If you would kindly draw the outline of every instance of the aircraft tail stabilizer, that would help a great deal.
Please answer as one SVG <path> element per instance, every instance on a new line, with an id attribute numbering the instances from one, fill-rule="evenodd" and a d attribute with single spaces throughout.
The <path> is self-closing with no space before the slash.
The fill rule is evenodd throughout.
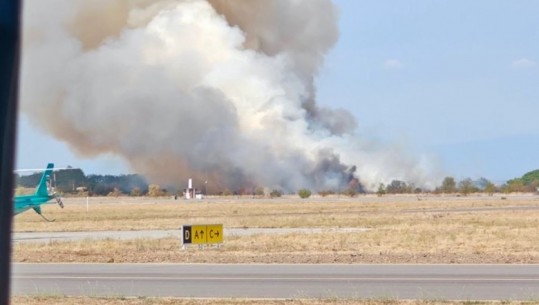
<path id="1" fill-rule="evenodd" d="M 54 163 L 49 163 L 46 170 L 45 170 L 37 187 L 35 195 L 42 196 L 47 196 L 49 195 L 48 188 L 48 182 L 51 175 L 54 167 Z"/>

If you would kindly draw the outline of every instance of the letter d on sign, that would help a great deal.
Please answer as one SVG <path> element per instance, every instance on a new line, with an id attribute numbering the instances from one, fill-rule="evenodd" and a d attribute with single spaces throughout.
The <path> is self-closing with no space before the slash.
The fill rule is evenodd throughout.
<path id="1" fill-rule="evenodd" d="M 183 226 L 183 244 L 191 244 L 191 226 Z"/>

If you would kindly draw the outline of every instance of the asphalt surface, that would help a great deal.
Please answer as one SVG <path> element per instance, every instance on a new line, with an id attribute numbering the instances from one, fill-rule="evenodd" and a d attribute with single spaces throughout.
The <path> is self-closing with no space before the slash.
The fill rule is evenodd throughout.
<path id="1" fill-rule="evenodd" d="M 189 297 L 212 298 L 369 298 L 459 300 L 539 300 L 539 265 L 276 265 L 215 265 L 201 264 L 197 265 L 169 264 L 13 264 L 12 275 L 12 295 L 45 294 L 79 296 L 116 296 Z"/>

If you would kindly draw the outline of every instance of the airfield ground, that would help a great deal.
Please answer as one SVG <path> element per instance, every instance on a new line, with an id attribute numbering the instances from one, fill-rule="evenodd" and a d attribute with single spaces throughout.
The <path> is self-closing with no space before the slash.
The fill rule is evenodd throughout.
<path id="1" fill-rule="evenodd" d="M 218 300 L 212 299 L 208 300 L 198 299 L 150 298 L 108 298 L 88 297 L 80 298 L 76 297 L 72 298 L 49 296 L 33 297 L 21 297 L 12 297 L 13 304 L 40 305 L 73 305 L 77 304 L 98 305 L 167 305 L 235 305 L 328 305 L 332 304 L 353 305 L 357 304 L 368 305 L 411 305 L 413 304 L 426 305 L 511 305 L 523 304 L 530 305 L 539 303 L 532 301 L 525 302 L 507 301 L 502 301 L 498 302 L 490 301 L 448 301 L 434 300 L 430 301 L 410 300 L 338 300 L 334 299 L 318 300 L 314 299 L 284 300 Z"/>
<path id="2" fill-rule="evenodd" d="M 173 200 L 169 198 L 90 198 L 87 206 L 85 198 L 65 198 L 66 209 L 60 209 L 54 205 L 48 205 L 43 209 L 47 216 L 57 219 L 52 223 L 44 222 L 39 216 L 29 212 L 15 217 L 14 232 L 47 232 L 123 230 L 156 230 L 177 229 L 183 224 L 221 223 L 227 228 L 323 228 L 328 232 L 310 234 L 294 233 L 279 235 L 227 236 L 221 248 L 201 250 L 193 247 L 183 251 L 177 238 L 121 240 L 112 239 L 41 243 L 14 243 L 13 262 L 148 262 L 277 263 L 539 263 L 539 196 L 526 195 L 516 196 L 497 195 L 489 196 L 446 197 L 429 195 L 425 196 L 373 196 L 313 198 L 302 200 L 296 197 L 273 199 L 243 198 L 215 198 L 199 201 Z M 157 298 L 129 298 L 69 297 L 50 295 L 12 296 L 12 304 L 57 304 L 61 305 L 82 304 L 133 305 L 173 304 L 184 305 L 199 304 L 242 305 L 246 304 L 295 305 L 356 304 L 382 305 L 437 304 L 538 304 L 539 302 L 498 302 L 371 300 L 309 299 L 301 300 L 216 300 Z M 338 228 L 369 228 L 364 232 L 339 232 Z"/>
<path id="3" fill-rule="evenodd" d="M 427 195 L 413 196 L 394 196 L 320 197 L 301 199 L 297 196 L 272 199 L 231 197 L 225 198 L 211 198 L 197 201 L 177 200 L 169 198 L 137 198 L 123 197 L 89 198 L 88 205 L 85 198 L 64 198 L 65 210 L 51 204 L 43 208 L 44 214 L 57 220 L 50 224 L 31 211 L 15 217 L 14 232 L 26 232 L 178 229 L 182 224 L 206 224 L 221 223 L 227 228 L 326 228 L 328 232 L 316 233 L 293 233 L 281 235 L 225 236 L 224 244 L 218 249 L 199 250 L 196 246 L 182 251 L 179 238 L 119 240 L 113 239 L 39 243 L 15 243 L 12 258 L 14 262 L 122 262 L 235 263 L 472 263 L 539 263 L 539 195 L 505 195 L 497 194 L 493 196 L 480 196 L 472 195 L 464 197 Z M 341 232 L 337 228 L 369 228 L 364 232 Z"/>

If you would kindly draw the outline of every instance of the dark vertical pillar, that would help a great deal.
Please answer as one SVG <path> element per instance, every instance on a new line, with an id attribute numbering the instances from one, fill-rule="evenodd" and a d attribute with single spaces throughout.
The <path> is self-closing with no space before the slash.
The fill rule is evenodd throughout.
<path id="1" fill-rule="evenodd" d="M 13 174 L 15 147 L 19 68 L 21 0 L 0 0 L 0 272 L 0 304 L 9 304 L 10 290 L 11 236 L 11 230 L 13 214 Z"/>

